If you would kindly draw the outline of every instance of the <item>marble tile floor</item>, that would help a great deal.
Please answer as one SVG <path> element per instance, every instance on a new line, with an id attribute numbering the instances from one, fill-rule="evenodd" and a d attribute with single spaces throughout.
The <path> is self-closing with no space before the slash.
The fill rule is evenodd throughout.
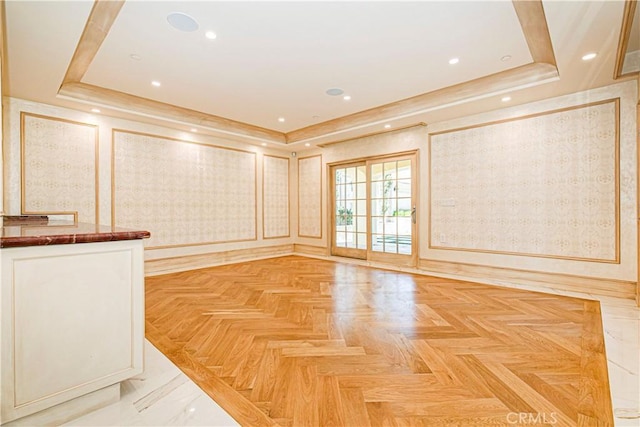
<path id="1" fill-rule="evenodd" d="M 615 426 L 640 426 L 640 310 L 635 307 L 628 307 L 624 304 L 608 303 L 601 303 L 609 377 L 614 413 Z"/>
<path id="2" fill-rule="evenodd" d="M 238 426 L 237 422 L 232 418 L 150 343 L 145 340 L 145 372 L 131 379 L 121 383 L 121 396 L 120 401 L 66 423 L 65 426 L 225 426 Z"/>
<path id="3" fill-rule="evenodd" d="M 202 391 L 150 343 L 145 341 L 145 373 L 122 383 L 121 401 L 71 421 L 64 425 L 73 426 L 234 426 L 238 425 L 231 417 Z M 600 300 L 603 324 L 615 426 L 640 427 L 640 308 L 636 307 L 634 301 L 596 296 L 586 293 L 569 292 L 557 289 L 514 284 L 497 280 L 489 284 L 581 298 Z"/>

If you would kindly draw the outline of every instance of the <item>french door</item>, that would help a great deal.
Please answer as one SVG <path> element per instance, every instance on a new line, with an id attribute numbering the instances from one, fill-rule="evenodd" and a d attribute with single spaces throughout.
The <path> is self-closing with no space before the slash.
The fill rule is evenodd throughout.
<path id="1" fill-rule="evenodd" d="M 416 182 L 416 166 L 415 153 L 390 157 L 370 159 L 331 166 L 332 210 L 332 242 L 331 249 L 333 255 L 350 257 L 405 266 L 415 266 L 417 261 L 416 234 Z"/>

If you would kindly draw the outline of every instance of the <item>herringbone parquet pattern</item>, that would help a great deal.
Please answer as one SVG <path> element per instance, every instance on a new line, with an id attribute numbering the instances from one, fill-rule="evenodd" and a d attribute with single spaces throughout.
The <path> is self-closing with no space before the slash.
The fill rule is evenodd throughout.
<path id="1" fill-rule="evenodd" d="M 383 270 L 291 256 L 147 278 L 146 289 L 147 337 L 242 425 L 322 426 L 433 425 L 513 425 L 552 424 L 560 426 L 613 425 L 599 306 L 596 302 Z"/>

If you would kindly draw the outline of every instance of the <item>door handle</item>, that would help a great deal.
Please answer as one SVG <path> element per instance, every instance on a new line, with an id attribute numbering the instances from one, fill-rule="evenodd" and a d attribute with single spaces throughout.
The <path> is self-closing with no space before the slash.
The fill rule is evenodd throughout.
<path id="1" fill-rule="evenodd" d="M 416 224 L 416 206 L 414 205 L 411 212 L 412 222 L 414 224 Z"/>

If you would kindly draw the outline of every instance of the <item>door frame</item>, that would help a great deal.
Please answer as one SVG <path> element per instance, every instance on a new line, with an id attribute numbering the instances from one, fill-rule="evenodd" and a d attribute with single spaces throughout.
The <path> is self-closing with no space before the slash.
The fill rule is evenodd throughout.
<path id="1" fill-rule="evenodd" d="M 366 157 L 361 157 L 333 162 L 326 164 L 326 171 L 328 179 L 327 192 L 328 207 L 327 211 L 328 237 L 328 245 L 331 256 L 341 256 L 405 267 L 417 267 L 419 258 L 420 195 L 419 149 Z M 369 174 L 369 162 L 376 162 L 402 156 L 413 156 L 412 163 L 412 201 L 416 208 L 414 231 L 412 235 L 412 253 L 407 263 L 407 255 L 392 257 L 396 254 L 385 254 L 371 251 L 371 212 L 370 177 L 367 175 L 367 246 L 365 257 L 360 249 L 354 249 L 352 253 L 348 248 L 340 248 L 339 255 L 334 254 L 335 246 L 335 213 L 336 205 L 334 192 L 335 178 L 331 170 L 335 167 L 355 165 L 361 163 L 367 165 L 367 174 Z"/>
<path id="2" fill-rule="evenodd" d="M 328 199 L 330 203 L 328 212 L 329 216 L 329 245 L 330 255 L 335 256 L 341 256 L 350 258 L 367 260 L 367 249 L 362 249 L 339 247 L 336 246 L 335 236 L 336 230 L 335 216 L 336 208 L 336 201 L 334 192 L 335 188 L 335 175 L 333 171 L 334 168 L 366 166 L 366 161 L 360 160 L 343 162 L 328 165 L 329 187 L 328 185 L 329 192 Z M 367 213 L 368 211 L 369 189 L 367 186 L 365 203 L 367 204 Z M 369 221 L 369 215 L 367 215 L 367 230 L 370 226 Z"/>

